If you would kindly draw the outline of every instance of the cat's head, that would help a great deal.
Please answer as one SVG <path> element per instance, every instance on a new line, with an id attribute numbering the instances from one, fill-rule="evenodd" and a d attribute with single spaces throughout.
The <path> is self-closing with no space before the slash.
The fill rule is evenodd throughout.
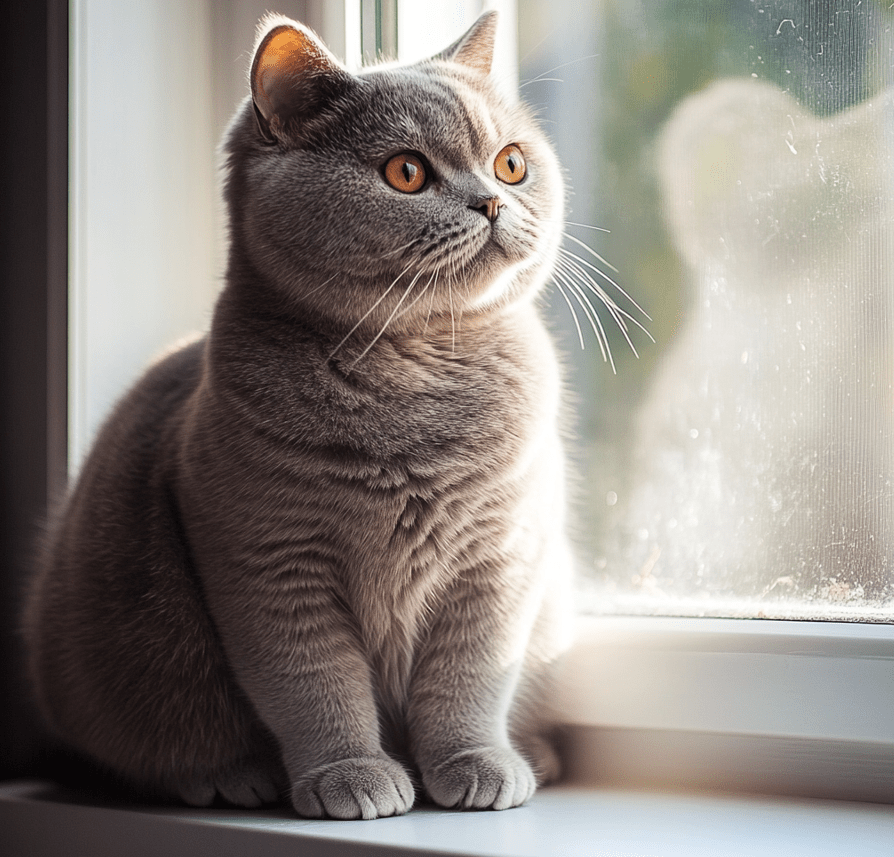
<path id="1" fill-rule="evenodd" d="M 491 312 L 536 293 L 551 270 L 559 242 L 564 201 L 560 171 L 551 148 L 526 109 L 501 97 L 490 76 L 497 14 L 484 14 L 462 38 L 433 58 L 411 65 L 384 64 L 352 76 L 307 28 L 280 16 L 268 16 L 262 23 L 250 74 L 251 94 L 234 119 L 225 143 L 232 248 L 230 269 L 239 277 L 264 283 L 285 305 L 344 329 L 361 322 L 370 329 L 411 330 L 438 324 L 438 320 Z"/>

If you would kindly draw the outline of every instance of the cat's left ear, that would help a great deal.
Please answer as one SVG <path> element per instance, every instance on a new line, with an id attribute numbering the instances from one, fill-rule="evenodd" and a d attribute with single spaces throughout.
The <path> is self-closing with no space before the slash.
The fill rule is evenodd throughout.
<path id="1" fill-rule="evenodd" d="M 486 75 L 490 73 L 492 66 L 498 16 L 497 11 L 490 11 L 481 15 L 468 31 L 448 48 L 438 54 L 434 58 L 453 62 L 470 67 Z"/>
<path id="2" fill-rule="evenodd" d="M 251 94 L 260 132 L 269 143 L 301 136 L 302 125 L 323 110 L 327 103 L 338 98 L 353 84 L 353 78 L 327 49 L 311 30 L 282 16 L 268 15 L 261 23 L 250 74 Z"/>

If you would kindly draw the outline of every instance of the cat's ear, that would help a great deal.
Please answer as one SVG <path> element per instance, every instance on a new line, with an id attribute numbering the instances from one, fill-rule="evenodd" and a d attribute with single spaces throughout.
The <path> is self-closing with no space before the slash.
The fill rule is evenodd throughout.
<path id="1" fill-rule="evenodd" d="M 250 73 L 251 93 L 259 130 L 268 143 L 299 136 L 302 124 L 320 112 L 326 104 L 342 95 L 354 80 L 311 30 L 282 16 L 269 15 L 262 20 Z"/>
<path id="2" fill-rule="evenodd" d="M 464 65 L 486 74 L 490 73 L 492 65 L 498 16 L 497 11 L 490 11 L 481 15 L 468 31 L 448 48 L 438 54 L 434 58 L 453 62 Z"/>

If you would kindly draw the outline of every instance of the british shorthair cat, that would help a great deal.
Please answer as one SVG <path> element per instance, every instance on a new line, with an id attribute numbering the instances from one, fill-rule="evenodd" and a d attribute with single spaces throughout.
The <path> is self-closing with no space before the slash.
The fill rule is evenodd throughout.
<path id="1" fill-rule="evenodd" d="M 230 243 L 227 274 L 208 335 L 153 365 L 110 415 L 52 532 L 29 594 L 25 625 L 36 695 L 49 725 L 71 746 L 145 792 L 205 806 L 217 798 L 246 807 L 287 797 L 301 817 L 371 818 L 407 812 L 418 789 L 442 807 L 503 809 L 521 804 L 558 771 L 546 709 L 551 666 L 567 642 L 571 560 L 563 529 L 564 465 L 559 433 L 560 371 L 534 302 L 557 258 L 565 199 L 556 157 L 527 110 L 499 96 L 490 75 L 496 16 L 490 12 L 442 54 L 410 66 L 384 64 L 351 75 L 305 26 L 273 14 L 263 21 L 250 72 L 251 92 L 231 123 L 224 146 Z"/>

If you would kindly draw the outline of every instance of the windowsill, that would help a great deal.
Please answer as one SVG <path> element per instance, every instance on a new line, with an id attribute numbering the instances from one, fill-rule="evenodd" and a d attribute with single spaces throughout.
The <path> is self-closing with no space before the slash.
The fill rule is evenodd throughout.
<path id="1" fill-rule="evenodd" d="M 422 807 L 403 817 L 366 822 L 309 821 L 295 818 L 286 810 L 205 810 L 103 804 L 45 783 L 0 784 L 0 854 L 42 856 L 127 854 L 131 857 L 195 857 L 251 854 L 344 857 L 453 854 L 480 857 L 538 857 L 611 854 L 615 857 L 676 857 L 809 854 L 824 857 L 894 855 L 894 626 L 848 626 L 824 623 L 738 622 L 704 620 L 583 618 L 576 643 L 564 664 L 556 700 L 564 721 L 568 784 L 541 790 L 528 806 L 504 812 L 457 813 Z"/>
<path id="2" fill-rule="evenodd" d="M 889 855 L 894 847 L 894 807 L 875 804 L 560 786 L 543 789 L 527 806 L 503 812 L 458 813 L 420 807 L 404 817 L 364 822 L 312 821 L 296 819 L 283 810 L 170 809 L 97 806 L 42 783 L 11 783 L 0 786 L 0 824 L 5 854 L 37 857 L 128 855 L 132 857 L 196 857 L 250 854 L 262 857 L 299 854 L 303 857 L 366 857 L 373 855 L 465 855 L 469 857 L 594 857 L 603 853 L 615 857 L 718 857 L 808 854 L 818 857 Z"/>

